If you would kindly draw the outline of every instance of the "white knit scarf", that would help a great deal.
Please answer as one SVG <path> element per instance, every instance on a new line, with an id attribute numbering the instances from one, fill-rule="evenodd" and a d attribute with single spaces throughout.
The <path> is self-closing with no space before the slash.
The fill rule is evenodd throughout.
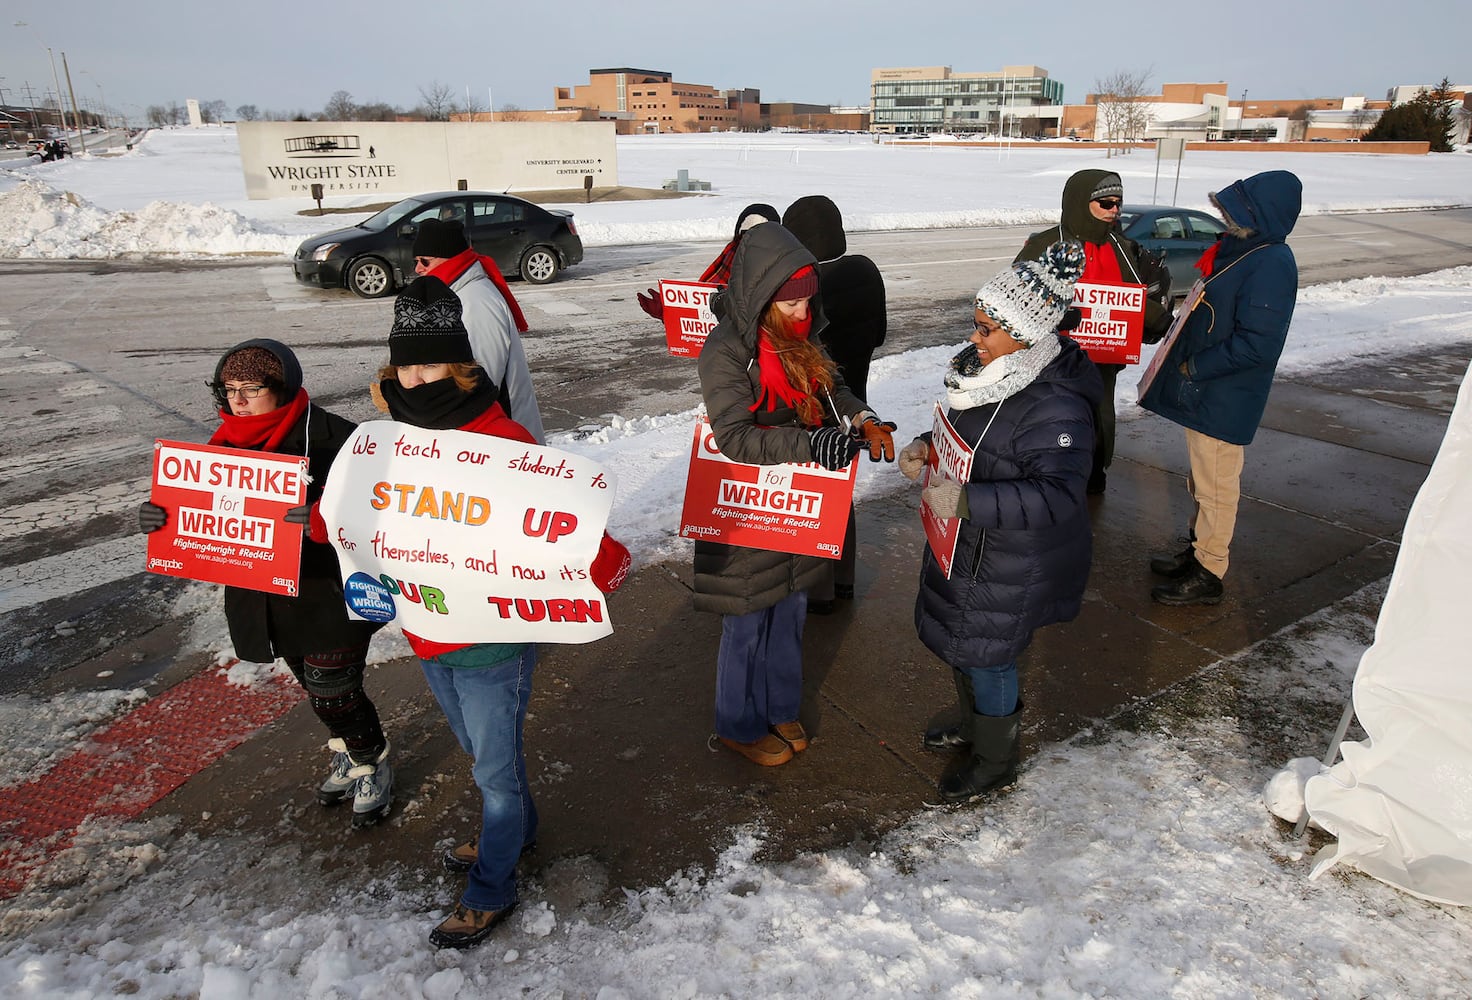
<path id="1" fill-rule="evenodd" d="M 949 406 L 959 411 L 1001 401 L 1017 393 L 1033 382 L 1041 372 L 1061 352 L 1061 342 L 1056 334 L 1043 338 L 1030 347 L 1004 355 L 983 366 L 975 346 L 969 343 L 952 360 L 944 381 Z"/>

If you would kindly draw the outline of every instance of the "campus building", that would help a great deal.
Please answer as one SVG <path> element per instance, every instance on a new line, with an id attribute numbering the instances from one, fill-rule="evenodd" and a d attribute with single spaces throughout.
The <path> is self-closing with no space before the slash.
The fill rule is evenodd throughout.
<path id="1" fill-rule="evenodd" d="M 933 132 L 1011 134 L 1022 119 L 1039 118 L 1038 109 L 1062 105 L 1064 87 L 1041 66 L 1006 66 L 998 72 L 956 73 L 946 66 L 882 68 L 871 71 L 871 130 L 891 134 L 913 134 Z M 1050 125 L 1056 135 L 1056 112 Z"/>
<path id="2" fill-rule="evenodd" d="M 555 107 L 560 111 L 595 109 L 599 118 L 616 122 L 618 133 L 703 132 L 741 127 L 742 120 L 751 118 L 750 108 L 759 110 L 757 101 L 746 101 L 758 94 L 753 90 L 721 91 L 706 85 L 675 82 L 669 72 L 628 67 L 590 69 L 588 85 L 555 88 Z M 726 93 L 733 95 L 738 105 L 734 110 Z"/>

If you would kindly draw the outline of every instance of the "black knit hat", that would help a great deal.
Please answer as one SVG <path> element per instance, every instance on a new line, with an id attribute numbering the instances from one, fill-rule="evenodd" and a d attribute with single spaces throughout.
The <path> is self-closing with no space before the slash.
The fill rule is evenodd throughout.
<path id="1" fill-rule="evenodd" d="M 416 279 L 406 286 L 395 301 L 395 314 L 389 336 L 390 364 L 394 366 L 463 362 L 472 364 L 474 359 L 467 331 L 462 318 L 462 307 L 459 298 L 438 278 L 423 276 Z"/>
<path id="2" fill-rule="evenodd" d="M 846 254 L 846 239 L 840 211 L 831 199 L 821 194 L 801 197 L 790 205 L 782 218 L 782 222 L 820 262 L 825 263 L 836 260 Z"/>
<path id="3" fill-rule="evenodd" d="M 414 256 L 452 258 L 470 248 L 462 226 L 457 222 L 449 220 L 427 219 L 420 223 L 411 249 Z"/>

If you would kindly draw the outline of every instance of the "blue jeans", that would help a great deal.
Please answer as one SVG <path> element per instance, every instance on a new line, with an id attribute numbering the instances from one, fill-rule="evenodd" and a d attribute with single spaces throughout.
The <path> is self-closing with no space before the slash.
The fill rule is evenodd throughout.
<path id="1" fill-rule="evenodd" d="M 966 672 L 972 681 L 974 709 L 981 716 L 1005 717 L 1013 714 L 1017 708 L 1019 693 L 1018 671 L 1016 661 L 1010 663 L 988 667 L 966 668 Z"/>
<path id="2" fill-rule="evenodd" d="M 768 734 L 770 724 L 797 721 L 802 693 L 801 643 L 807 605 L 807 593 L 800 590 L 766 609 L 743 615 L 723 615 L 717 666 L 715 715 L 716 735 L 739 742 L 753 742 Z"/>
<path id="3" fill-rule="evenodd" d="M 432 660 L 420 660 L 424 674 L 461 747 L 473 757 L 473 778 L 482 795 L 482 819 L 477 860 L 471 869 L 461 903 L 479 911 L 501 910 L 517 901 L 515 867 L 522 848 L 536 839 L 538 816 L 528 787 L 523 748 L 523 730 L 536 658 L 536 646 L 528 644 L 519 655 L 487 667 L 447 667 Z"/>

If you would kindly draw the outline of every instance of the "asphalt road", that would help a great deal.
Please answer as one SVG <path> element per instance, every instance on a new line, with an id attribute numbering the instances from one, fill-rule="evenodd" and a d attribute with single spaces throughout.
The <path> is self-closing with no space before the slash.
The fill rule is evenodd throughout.
<path id="1" fill-rule="evenodd" d="M 0 694 L 90 683 L 97 670 L 112 670 L 111 683 L 148 681 L 162 670 L 177 669 L 178 626 L 166 603 L 178 588 L 167 580 L 136 572 L 135 505 L 146 493 L 151 442 L 158 437 L 204 440 L 213 420 L 205 384 L 222 349 L 249 336 L 279 338 L 299 351 L 313 398 L 355 420 L 374 416 L 364 388 L 383 359 L 393 303 L 298 286 L 284 260 L 264 262 L 0 262 L 0 424 L 7 432 L 0 446 L 0 477 L 6 482 L 0 534 Z M 720 247 L 712 242 L 590 248 L 585 261 L 548 287 L 514 286 L 534 328 L 525 341 L 549 431 L 595 424 L 611 413 L 630 417 L 689 409 L 699 402 L 690 361 L 666 356 L 661 329 L 638 309 L 633 294 L 666 277 L 697 275 Z M 1014 227 L 857 234 L 849 251 L 872 256 L 885 276 L 891 334 L 880 355 L 964 339 L 973 291 L 1010 259 L 1029 229 Z M 1374 274 L 1395 276 L 1472 263 L 1472 210 L 1320 216 L 1303 219 L 1292 240 L 1305 284 Z"/>

